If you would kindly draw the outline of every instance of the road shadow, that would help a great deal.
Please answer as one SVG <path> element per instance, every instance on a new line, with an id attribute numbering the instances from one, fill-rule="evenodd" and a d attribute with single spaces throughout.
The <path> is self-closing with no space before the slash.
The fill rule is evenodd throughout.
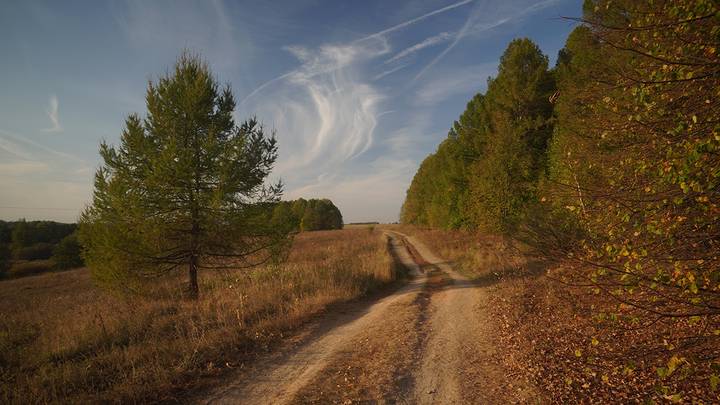
<path id="1" fill-rule="evenodd" d="M 527 278 L 534 279 L 540 277 L 545 274 L 547 270 L 553 263 L 552 261 L 539 258 L 530 260 L 522 266 L 506 266 L 496 269 L 487 270 L 485 273 L 473 276 L 466 279 L 455 279 L 454 288 L 484 287 L 488 287 L 504 281 Z M 454 263 L 450 262 L 444 262 L 452 267 Z"/>
<path id="2" fill-rule="evenodd" d="M 470 276 L 460 273 L 456 270 L 458 263 L 451 261 L 444 261 L 433 263 L 424 262 L 420 267 L 422 272 L 428 274 L 434 271 L 444 272 L 443 267 L 450 267 L 451 271 L 457 275 L 456 277 L 450 276 L 449 281 L 444 287 L 449 289 L 454 288 L 480 288 L 493 286 L 501 282 L 517 279 L 534 279 L 544 275 L 554 262 L 550 260 L 539 258 L 533 258 L 521 266 L 505 266 L 493 269 L 489 269 L 480 274 L 474 274 Z"/>

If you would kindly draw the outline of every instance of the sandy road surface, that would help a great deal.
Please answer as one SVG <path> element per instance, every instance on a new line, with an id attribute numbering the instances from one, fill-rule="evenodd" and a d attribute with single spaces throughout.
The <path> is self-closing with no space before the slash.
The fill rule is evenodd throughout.
<path id="1" fill-rule="evenodd" d="M 502 393 L 509 385 L 501 369 L 494 360 L 495 350 L 492 339 L 492 322 L 486 315 L 488 302 L 487 291 L 458 274 L 418 240 L 399 233 L 389 231 L 390 247 L 395 258 L 408 268 L 414 278 L 403 288 L 371 305 L 361 305 L 339 314 L 329 314 L 297 344 L 258 362 L 235 380 L 209 394 L 202 403 L 244 403 L 251 404 L 376 402 L 381 403 L 499 403 L 508 402 Z"/>

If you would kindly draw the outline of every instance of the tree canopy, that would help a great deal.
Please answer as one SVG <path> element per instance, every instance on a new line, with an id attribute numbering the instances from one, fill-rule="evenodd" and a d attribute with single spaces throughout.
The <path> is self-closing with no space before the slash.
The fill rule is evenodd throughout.
<path id="1" fill-rule="evenodd" d="M 198 270 L 237 268 L 263 263 L 273 255 L 275 246 L 284 244 L 288 233 L 270 226 L 271 211 L 281 194 L 281 184 L 265 185 L 277 157 L 275 134 L 268 135 L 255 118 L 236 125 L 233 116 L 235 101 L 229 86 L 220 87 L 206 64 L 195 56 L 185 53 L 179 59 L 171 72 L 148 84 L 146 96 L 147 114 L 144 118 L 136 114 L 127 117 L 119 146 L 101 143 L 100 152 L 103 162 L 96 174 L 92 204 L 83 212 L 80 222 L 80 239 L 85 248 L 84 258 L 97 280 L 111 285 L 137 289 L 143 277 L 157 277 L 184 269 L 188 272 L 190 295 L 198 294 Z"/>
<path id="2" fill-rule="evenodd" d="M 410 186 L 401 214 L 403 222 L 446 228 L 463 228 L 501 231 L 513 228 L 524 215 L 527 204 L 536 198 L 536 182 L 545 166 L 544 155 L 552 129 L 551 125 L 552 107 L 548 99 L 554 93 L 554 80 L 548 69 L 548 59 L 530 39 L 519 39 L 511 42 L 501 58 L 498 76 L 488 80 L 488 92 L 474 97 L 437 150 L 423 161 Z"/>
<path id="3" fill-rule="evenodd" d="M 289 229 L 293 232 L 321 230 L 343 229 L 343 220 L 340 210 L 328 199 L 314 199 L 306 200 L 301 198 L 293 201 L 282 201 L 277 203 L 273 211 L 273 222 L 277 227 Z"/>

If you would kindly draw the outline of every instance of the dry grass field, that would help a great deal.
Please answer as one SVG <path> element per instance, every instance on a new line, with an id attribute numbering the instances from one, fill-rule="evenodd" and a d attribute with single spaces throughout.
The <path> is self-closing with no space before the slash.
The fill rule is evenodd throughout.
<path id="1" fill-rule="evenodd" d="M 14 262 L 6 275 L 7 278 L 17 278 L 36 275 L 53 271 L 55 263 L 51 260 L 34 260 L 30 261 L 20 260 Z"/>
<path id="2" fill-rule="evenodd" d="M 252 361 L 253 355 L 269 349 L 283 337 L 331 304 L 354 299 L 392 282 L 394 278 L 394 265 L 387 251 L 385 238 L 378 230 L 357 227 L 353 229 L 304 233 L 297 236 L 287 262 L 278 266 L 268 266 L 251 270 L 201 275 L 201 298 L 197 302 L 180 299 L 179 285 L 173 289 L 178 295 L 153 300 L 117 296 L 94 286 L 87 269 L 45 274 L 0 282 L 0 307 L 3 313 L 0 320 L 0 403 L 173 401 L 185 390 L 203 385 L 204 377 L 221 375 L 225 370 L 242 366 L 242 361 Z"/>

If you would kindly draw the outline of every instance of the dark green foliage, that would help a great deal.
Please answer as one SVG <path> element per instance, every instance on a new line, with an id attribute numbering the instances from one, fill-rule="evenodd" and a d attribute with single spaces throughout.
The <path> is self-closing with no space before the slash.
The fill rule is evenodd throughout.
<path id="1" fill-rule="evenodd" d="M 4 222 L 0 228 L 0 241 L 11 242 L 13 251 L 39 244 L 56 244 L 66 236 L 74 232 L 77 227 L 75 224 L 66 224 L 49 221 L 28 221 L 22 219 L 15 222 Z"/>
<path id="2" fill-rule="evenodd" d="M 287 233 L 271 226 L 271 211 L 281 192 L 281 184 L 268 187 L 264 183 L 278 157 L 274 135 L 269 136 L 254 118 L 236 126 L 233 117 L 235 102 L 229 86 L 220 88 L 206 64 L 193 55 L 183 54 L 172 72 L 149 84 L 146 96 L 147 116 L 132 115 L 127 118 L 120 145 L 112 147 L 104 142 L 99 150 L 104 163 L 96 175 L 93 203 L 81 216 L 79 238 L 84 247 L 84 258 L 97 280 L 112 286 L 139 287 L 143 277 L 156 277 L 182 270 L 188 270 L 190 296 L 197 296 L 197 274 L 199 270 L 240 268 L 266 262 L 276 253 L 276 246 L 285 245 Z"/>
<path id="3" fill-rule="evenodd" d="M 11 252 L 9 244 L 4 242 L 0 242 L 0 278 L 4 278 L 10 268 L 11 264 Z"/>
<path id="4" fill-rule="evenodd" d="M 273 213 L 272 220 L 276 227 L 294 232 L 305 231 L 343 229 L 343 221 L 342 216 L 338 208 L 328 199 L 314 199 L 306 200 L 301 198 L 293 201 L 282 201 L 276 204 Z"/>
<path id="5" fill-rule="evenodd" d="M 497 78 L 489 80 L 486 99 L 490 130 L 487 134 L 486 145 L 480 160 L 472 167 L 469 187 L 473 205 L 472 211 L 478 215 L 473 223 L 487 230 L 500 231 L 512 231 L 525 216 L 528 205 L 535 201 L 537 181 L 544 167 L 547 142 L 552 130 L 550 123 L 553 108 L 548 100 L 554 91 L 554 82 L 548 70 L 547 58 L 528 38 L 511 42 L 501 59 Z"/>
<path id="6" fill-rule="evenodd" d="M 511 42 L 501 59 L 498 76 L 489 80 L 487 93 L 473 98 L 438 150 L 423 161 L 409 189 L 401 215 L 403 222 L 446 228 L 464 228 L 508 232 L 516 227 L 536 198 L 537 183 L 546 166 L 545 152 L 551 132 L 552 105 L 548 100 L 555 90 L 553 77 L 548 70 L 547 58 L 531 40 L 519 39 Z"/>
<path id="7" fill-rule="evenodd" d="M 41 242 L 42 243 L 37 243 L 30 246 L 15 248 L 13 254 L 15 259 L 22 260 L 41 260 L 48 259 L 52 256 L 55 245 L 54 244 Z"/>
<path id="8" fill-rule="evenodd" d="M 0 243 L 7 243 L 7 244 L 11 243 L 12 225 L 12 224 L 13 223 L 0 220 Z"/>
<path id="9" fill-rule="evenodd" d="M 76 233 L 67 236 L 54 248 L 52 258 L 56 268 L 62 270 L 82 267 L 84 264 L 81 254 L 81 248 Z"/>

